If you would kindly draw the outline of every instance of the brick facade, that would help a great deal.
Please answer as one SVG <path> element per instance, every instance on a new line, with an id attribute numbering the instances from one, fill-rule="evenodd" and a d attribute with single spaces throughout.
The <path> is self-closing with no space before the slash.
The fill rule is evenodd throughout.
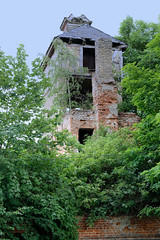
<path id="1" fill-rule="evenodd" d="M 141 119 L 141 118 L 134 113 L 130 112 L 122 112 L 118 114 L 118 123 L 119 127 L 133 127 L 131 126 L 135 123 L 139 123 Z"/>
<path id="2" fill-rule="evenodd" d="M 87 226 L 85 222 L 86 219 L 82 217 L 80 222 L 79 223 L 80 228 L 79 231 L 79 240 L 105 240 L 110 239 L 115 240 L 119 239 L 128 240 L 134 239 L 141 240 L 151 239 L 153 240 L 158 239 L 160 240 L 160 218 L 156 217 L 138 218 L 139 217 L 127 216 L 121 216 L 119 217 L 110 217 L 109 216 L 107 220 L 98 220 L 94 223 L 92 227 Z"/>
<path id="3" fill-rule="evenodd" d="M 63 128 L 60 130 L 64 129 L 68 129 L 67 130 L 72 133 L 72 135 L 76 136 L 78 140 L 78 135 L 79 129 L 89 129 L 87 128 L 95 129 L 97 128 L 96 121 L 96 119 L 95 112 L 91 110 L 82 110 L 74 109 L 72 110 L 66 114 L 63 120 L 63 125 L 62 123 Z"/>

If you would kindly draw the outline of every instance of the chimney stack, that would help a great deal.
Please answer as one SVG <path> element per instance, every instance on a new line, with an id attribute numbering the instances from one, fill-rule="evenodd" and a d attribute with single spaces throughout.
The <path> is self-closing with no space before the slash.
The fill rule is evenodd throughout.
<path id="1" fill-rule="evenodd" d="M 67 32 L 80 26 L 85 24 L 90 25 L 92 24 L 92 20 L 91 22 L 86 16 L 82 14 L 82 15 L 78 17 L 74 17 L 72 13 L 69 17 L 65 17 L 62 22 L 60 28 L 61 31 L 66 32 Z"/>

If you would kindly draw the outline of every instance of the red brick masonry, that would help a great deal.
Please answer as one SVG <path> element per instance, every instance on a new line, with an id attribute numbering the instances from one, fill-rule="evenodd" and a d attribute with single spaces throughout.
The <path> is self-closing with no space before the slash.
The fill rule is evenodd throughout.
<path id="1" fill-rule="evenodd" d="M 118 119 L 118 123 L 119 127 L 133 127 L 131 126 L 135 123 L 139 123 L 141 119 L 141 118 L 134 113 L 126 112 L 121 112 L 120 114 L 119 112 Z"/>
<path id="2" fill-rule="evenodd" d="M 85 224 L 85 219 L 86 218 L 82 217 L 80 222 L 79 223 L 80 228 L 79 233 L 79 240 L 102 240 L 107 239 L 107 240 L 111 239 L 113 240 L 120 239 L 127 240 L 136 239 L 140 240 L 149 239 L 158 239 L 160 240 L 160 218 L 156 217 L 149 217 L 143 218 L 124 216 L 120 216 L 122 217 L 110 217 L 109 216 L 107 220 L 98 220 L 94 223 L 92 227 L 87 226 L 86 222 Z"/>

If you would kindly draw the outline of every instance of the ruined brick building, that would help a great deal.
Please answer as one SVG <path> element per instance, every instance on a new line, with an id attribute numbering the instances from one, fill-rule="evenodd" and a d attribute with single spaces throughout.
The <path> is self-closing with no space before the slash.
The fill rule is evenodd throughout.
<path id="1" fill-rule="evenodd" d="M 139 119 L 134 113 L 118 113 L 118 102 L 122 100 L 118 94 L 116 81 L 113 76 L 113 66 L 118 72 L 121 70 L 123 63 L 123 59 L 122 54 L 126 47 L 124 43 L 105 33 L 91 26 L 92 22 L 86 16 L 82 15 L 79 17 L 75 17 L 71 14 L 70 16 L 64 18 L 60 27 L 63 33 L 57 37 L 67 44 L 69 48 L 74 50 L 78 56 L 80 66 L 88 67 L 89 71 L 85 79 L 85 83 L 82 87 L 85 93 L 85 88 L 92 94 L 93 104 L 92 102 L 93 107 L 89 110 L 81 109 L 70 109 L 66 114 L 61 125 L 61 129 L 68 129 L 82 143 L 86 135 L 92 135 L 93 131 L 101 125 L 108 126 L 112 129 L 117 129 L 124 126 L 130 126 L 135 122 L 139 121 Z M 49 58 L 54 58 L 54 50 L 51 43 L 46 54 Z M 49 108 L 54 98 L 48 97 L 46 92 L 46 100 L 45 107 Z M 45 70 L 47 74 L 47 65 Z"/>

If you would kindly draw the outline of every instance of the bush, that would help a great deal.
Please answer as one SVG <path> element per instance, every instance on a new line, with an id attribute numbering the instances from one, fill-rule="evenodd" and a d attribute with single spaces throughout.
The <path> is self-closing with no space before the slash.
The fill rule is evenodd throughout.
<path id="1" fill-rule="evenodd" d="M 134 137 L 133 136 L 134 133 L 127 129 L 123 129 L 116 132 L 110 132 L 106 133 L 106 130 L 100 130 L 87 141 L 81 152 L 73 156 L 73 160 L 75 167 L 72 177 L 72 180 L 77 201 L 77 206 L 80 215 L 86 214 L 89 220 L 95 220 L 99 218 L 104 218 L 109 215 L 133 215 L 138 214 L 141 209 L 147 204 L 147 199 L 144 199 L 142 193 L 142 184 L 145 178 L 140 174 L 144 170 L 150 168 L 150 164 L 146 159 L 145 153 L 138 147 Z"/>
<path id="2" fill-rule="evenodd" d="M 64 173 L 64 169 L 66 168 L 68 163 L 64 157 L 58 156 L 53 152 L 49 151 L 48 153 L 44 152 L 28 153 L 27 151 L 17 154 L 11 151 L 4 151 L 0 158 L 0 225 L 1 235 L 3 238 L 16 239 L 61 239 L 76 239 L 76 210 L 74 206 L 75 199 Z"/>

